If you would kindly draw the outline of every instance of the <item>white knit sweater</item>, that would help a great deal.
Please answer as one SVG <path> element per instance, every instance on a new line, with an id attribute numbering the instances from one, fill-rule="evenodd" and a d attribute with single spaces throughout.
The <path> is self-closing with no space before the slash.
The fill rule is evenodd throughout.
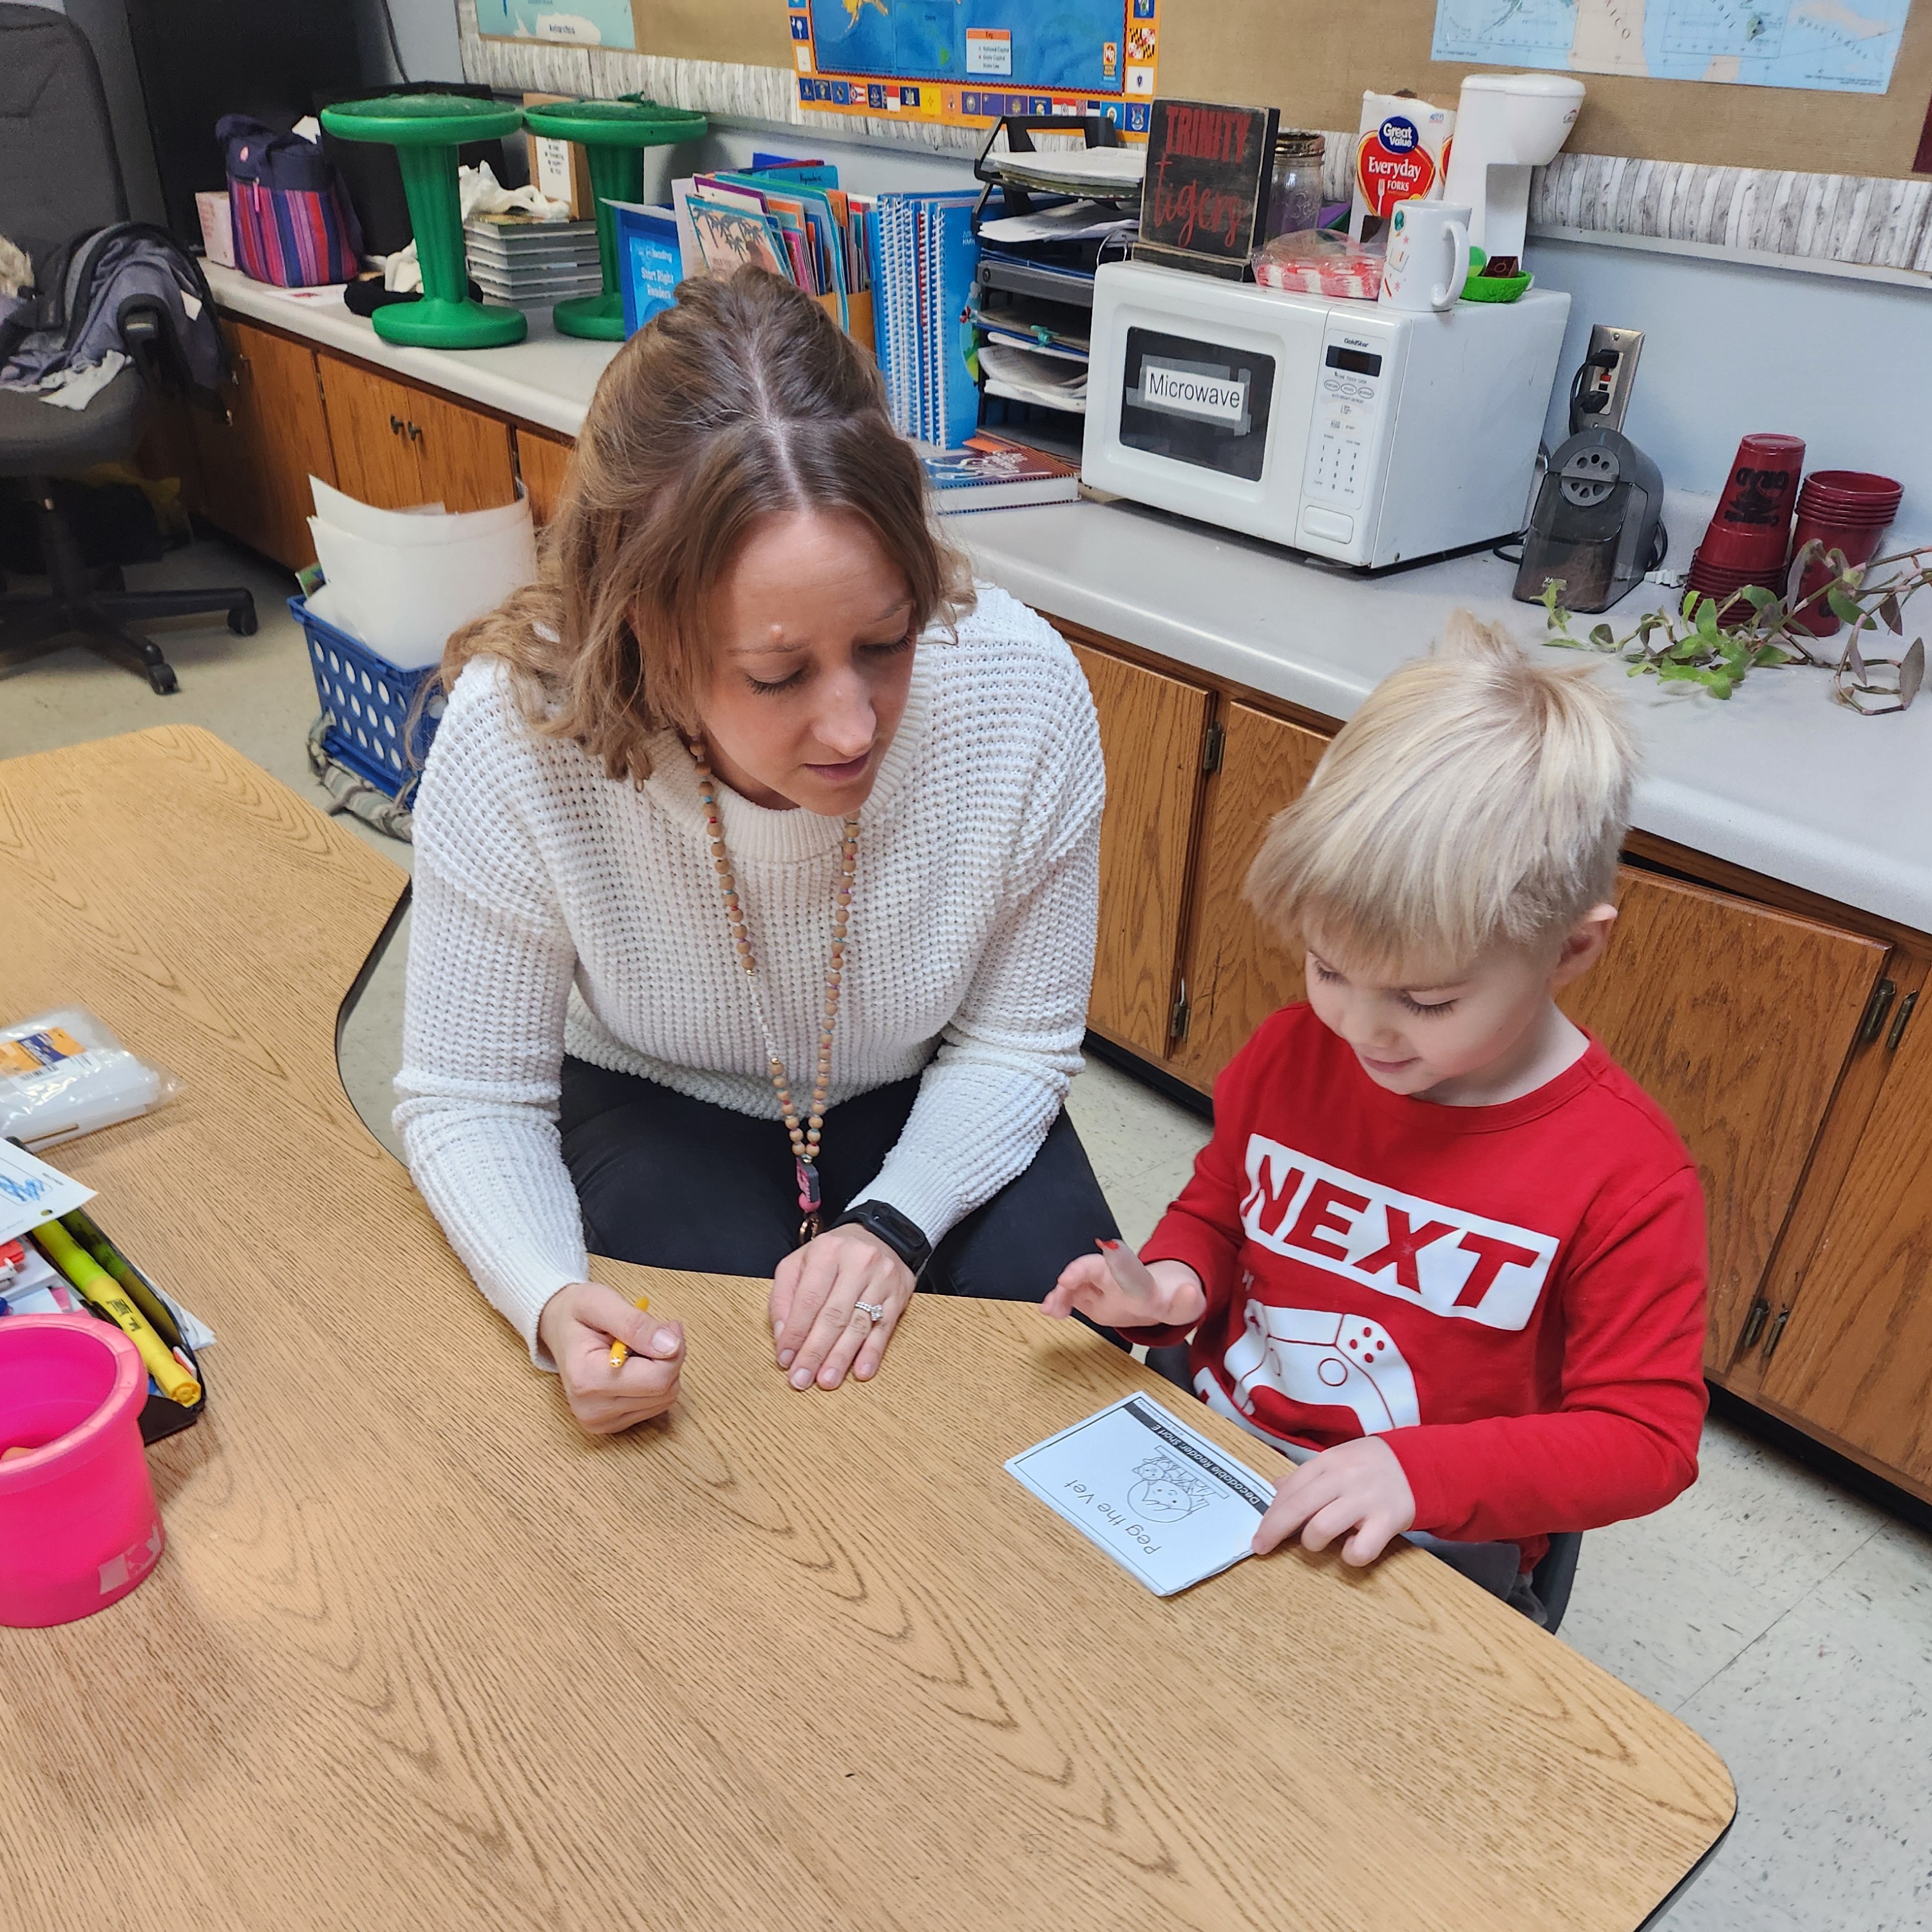
<path id="1" fill-rule="evenodd" d="M 581 1219 L 556 1126 L 564 1053 L 748 1114 L 779 1120 L 749 989 L 733 955 L 691 759 L 673 734 L 652 744 L 652 776 L 640 788 L 611 780 L 575 745 L 533 734 L 521 721 L 501 668 L 478 662 L 458 682 L 427 764 L 414 814 L 415 885 L 398 1125 L 416 1182 L 481 1288 L 544 1360 L 535 1326 L 550 1295 L 588 1273 Z M 905 713 L 862 815 L 849 944 L 832 1063 L 831 1104 L 926 1070 L 919 1097 L 898 1143 L 862 1196 L 890 1202 L 936 1240 L 1030 1164 L 1077 1072 L 1094 951 L 1102 764 L 1094 712 L 1081 670 L 1064 641 L 1038 616 L 998 589 L 983 586 L 956 640 L 936 633 L 920 642 Z M 720 812 L 751 928 L 766 1011 L 794 1079 L 810 1082 L 827 958 L 840 820 L 754 806 L 720 784 Z"/>

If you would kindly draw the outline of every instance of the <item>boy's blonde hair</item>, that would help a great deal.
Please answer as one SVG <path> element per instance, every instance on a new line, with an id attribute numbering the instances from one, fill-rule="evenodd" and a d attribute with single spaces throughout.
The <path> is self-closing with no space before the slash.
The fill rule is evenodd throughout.
<path id="1" fill-rule="evenodd" d="M 1534 947 L 1568 930 L 1592 905 L 1612 901 L 1636 755 L 1620 700 L 1597 682 L 1590 668 L 1532 660 L 1500 629 L 1457 610 L 1434 653 L 1385 677 L 1328 748 L 1305 793 L 1273 820 L 1247 878 L 1247 897 L 1263 921 L 1287 938 L 1315 928 L 1353 965 L 1376 969 L 1465 968 L 1499 940 Z"/>

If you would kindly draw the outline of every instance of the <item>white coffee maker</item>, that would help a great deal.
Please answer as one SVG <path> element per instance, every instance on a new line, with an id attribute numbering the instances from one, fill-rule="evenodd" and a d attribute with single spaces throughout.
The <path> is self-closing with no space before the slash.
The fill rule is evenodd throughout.
<path id="1" fill-rule="evenodd" d="M 1561 148 L 1576 118 L 1586 92 L 1580 81 L 1558 73 L 1472 74 L 1462 82 L 1442 199 L 1472 209 L 1468 238 L 1488 258 L 1521 256 L 1524 247 L 1532 169 L 1549 164 Z"/>

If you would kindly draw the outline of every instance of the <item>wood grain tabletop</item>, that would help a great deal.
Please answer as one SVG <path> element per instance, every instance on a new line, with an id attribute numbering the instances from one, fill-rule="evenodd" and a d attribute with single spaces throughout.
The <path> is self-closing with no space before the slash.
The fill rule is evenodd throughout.
<path id="1" fill-rule="evenodd" d="M 0 1925 L 26 1932 L 105 1928 L 873 1928 L 1479 1932 L 1637 1927 L 1724 1832 L 1735 1798 L 1719 1759 L 1688 1729 L 1424 1554 L 1402 1549 L 1364 1574 L 1293 1550 L 1159 1600 L 1019 1489 L 1004 1459 L 1133 1388 L 1147 1388 L 1252 1466 L 1268 1452 L 1090 1335 L 1006 1304 L 921 1298 L 874 1384 L 798 1394 L 772 1365 L 760 1283 L 604 1265 L 600 1272 L 690 1327 L 684 1399 L 668 1418 L 593 1442 L 470 1283 L 407 1179 L 350 1107 L 334 1058 L 338 1008 L 398 902 L 402 873 L 206 732 L 170 727 L 0 764 L 0 1013 L 83 1003 L 185 1084 L 165 1110 L 64 1148 L 58 1162 L 97 1188 L 101 1223 L 216 1330 L 203 1422 L 151 1452 L 170 1546 L 143 1586 L 102 1615 L 52 1630 L 0 1630 Z"/>

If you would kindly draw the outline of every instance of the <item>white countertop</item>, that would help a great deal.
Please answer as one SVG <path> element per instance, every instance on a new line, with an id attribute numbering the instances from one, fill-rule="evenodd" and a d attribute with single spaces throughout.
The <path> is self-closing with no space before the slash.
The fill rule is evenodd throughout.
<path id="1" fill-rule="evenodd" d="M 1052 508 L 974 513 L 948 525 L 969 544 L 980 572 L 1038 608 L 1334 718 L 1346 718 L 1389 669 L 1427 647 L 1449 611 L 1461 604 L 1532 644 L 1544 634 L 1542 610 L 1512 599 L 1513 569 L 1484 552 L 1368 576 L 1148 508 L 1085 502 Z M 1652 833 L 1922 930 L 1932 931 L 1932 698 L 1903 715 L 1864 718 L 1832 701 L 1827 672 L 1799 668 L 1754 672 L 1726 701 L 1687 686 L 1664 686 L 1601 660 L 1634 704 L 1646 767 L 1634 801 L 1634 823 Z M 1666 507 L 1673 559 L 1688 559 L 1712 512 L 1712 499 L 1672 495 Z M 1575 622 L 1579 633 L 1609 620 L 1620 635 L 1670 594 L 1642 585 L 1604 616 Z M 1932 628 L 1924 598 L 1909 615 Z"/>
<path id="2" fill-rule="evenodd" d="M 568 436 L 575 436 L 598 378 L 620 344 L 562 336 L 553 327 L 548 310 L 527 310 L 530 333 L 524 342 L 506 348 L 452 351 L 396 346 L 376 336 L 371 321 L 352 315 L 343 304 L 340 289 L 287 292 L 253 280 L 238 271 L 203 262 L 210 287 L 220 308 L 300 335 L 328 347 Z"/>
<path id="3" fill-rule="evenodd" d="M 1462 604 L 1531 643 L 1542 635 L 1541 611 L 1510 598 L 1511 569 L 1484 553 L 1369 576 L 1138 506 L 1084 502 L 1052 508 L 979 513 L 950 520 L 948 530 L 970 550 L 980 573 L 1040 609 L 1330 718 L 1345 720 L 1388 669 L 1426 648 L 1449 611 Z M 1646 760 L 1634 817 L 1644 830 L 1923 932 L 1932 932 L 1932 694 L 1905 715 L 1864 718 L 1834 703 L 1822 670 L 1756 671 L 1728 701 L 1647 678 L 1625 680 Z M 531 313 L 530 338 L 512 348 L 458 352 L 394 347 L 339 304 L 302 302 L 212 265 L 208 280 L 220 306 L 560 434 L 573 436 L 615 345 L 558 337 L 543 311 Z M 1710 500 L 1672 496 L 1667 514 L 1674 561 L 1688 561 L 1712 509 Z M 1621 634 L 1662 593 L 1642 586 L 1606 616 Z M 1927 626 L 1932 610 L 1917 607 L 1908 614 Z"/>

